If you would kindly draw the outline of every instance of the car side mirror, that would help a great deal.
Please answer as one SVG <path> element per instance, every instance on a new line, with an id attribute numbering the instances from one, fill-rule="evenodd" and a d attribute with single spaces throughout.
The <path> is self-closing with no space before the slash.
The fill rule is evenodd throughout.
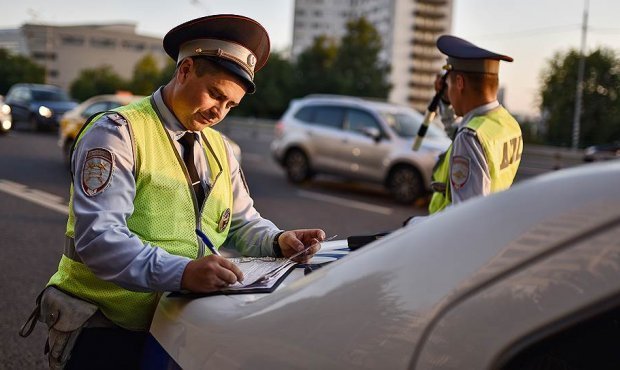
<path id="1" fill-rule="evenodd" d="M 359 131 L 363 134 L 371 138 L 376 142 L 380 141 L 382 137 L 381 133 L 379 129 L 375 127 L 363 127 L 365 128 L 360 128 Z"/>

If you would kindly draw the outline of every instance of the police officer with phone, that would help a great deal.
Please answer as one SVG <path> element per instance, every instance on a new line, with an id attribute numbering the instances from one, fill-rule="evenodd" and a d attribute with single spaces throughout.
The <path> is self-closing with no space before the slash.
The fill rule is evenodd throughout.
<path id="1" fill-rule="evenodd" d="M 511 57 L 486 50 L 456 36 L 444 35 L 437 40 L 437 48 L 447 56 L 447 64 L 444 68 L 448 74 L 446 81 L 447 85 L 440 106 L 443 122 L 449 126 L 454 123 L 453 144 L 441 158 L 434 170 L 432 188 L 434 192 L 429 207 L 429 213 L 434 214 L 453 204 L 457 204 L 472 198 L 486 195 L 509 188 L 514 180 L 520 162 L 523 146 L 521 131 L 519 124 L 507 110 L 501 106 L 497 99 L 499 81 L 498 77 L 500 61 L 513 62 Z M 440 90 L 442 86 L 438 77 L 435 90 Z M 456 117 L 463 117 L 457 123 Z"/>

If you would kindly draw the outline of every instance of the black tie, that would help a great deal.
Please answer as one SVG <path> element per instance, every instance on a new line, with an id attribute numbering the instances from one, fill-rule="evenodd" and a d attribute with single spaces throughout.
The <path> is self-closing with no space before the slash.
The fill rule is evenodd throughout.
<path id="1" fill-rule="evenodd" d="M 198 201 L 199 208 L 201 208 L 205 197 L 204 189 L 201 183 L 200 177 L 198 175 L 194 160 L 194 151 L 195 135 L 190 132 L 186 132 L 179 140 L 179 141 L 183 147 L 183 158 L 184 162 L 189 174 L 196 197 Z"/>

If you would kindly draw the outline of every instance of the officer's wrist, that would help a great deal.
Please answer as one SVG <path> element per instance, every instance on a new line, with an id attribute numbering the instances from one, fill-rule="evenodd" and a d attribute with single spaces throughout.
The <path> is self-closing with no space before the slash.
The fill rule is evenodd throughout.
<path id="1" fill-rule="evenodd" d="M 281 258 L 284 257 L 281 248 L 279 244 L 279 238 L 284 232 L 283 230 L 275 235 L 272 246 L 273 246 L 273 250 L 275 257 Z"/>

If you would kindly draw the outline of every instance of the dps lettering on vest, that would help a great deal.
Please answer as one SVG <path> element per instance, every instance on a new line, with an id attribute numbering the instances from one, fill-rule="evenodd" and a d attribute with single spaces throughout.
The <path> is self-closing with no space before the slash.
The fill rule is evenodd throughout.
<path id="1" fill-rule="evenodd" d="M 519 165 L 523 148 L 521 131 L 518 123 L 503 107 L 499 107 L 483 115 L 475 117 L 464 126 L 475 131 L 486 157 L 491 181 L 491 193 L 507 189 L 511 186 Z M 432 181 L 441 184 L 452 185 L 455 189 L 459 189 L 467 183 L 471 171 L 469 159 L 461 156 L 452 156 L 452 146 L 450 146 L 445 156 L 441 158 L 434 171 Z M 429 207 L 429 213 L 432 214 L 442 210 L 452 203 L 451 186 L 433 186 L 434 191 Z"/>

